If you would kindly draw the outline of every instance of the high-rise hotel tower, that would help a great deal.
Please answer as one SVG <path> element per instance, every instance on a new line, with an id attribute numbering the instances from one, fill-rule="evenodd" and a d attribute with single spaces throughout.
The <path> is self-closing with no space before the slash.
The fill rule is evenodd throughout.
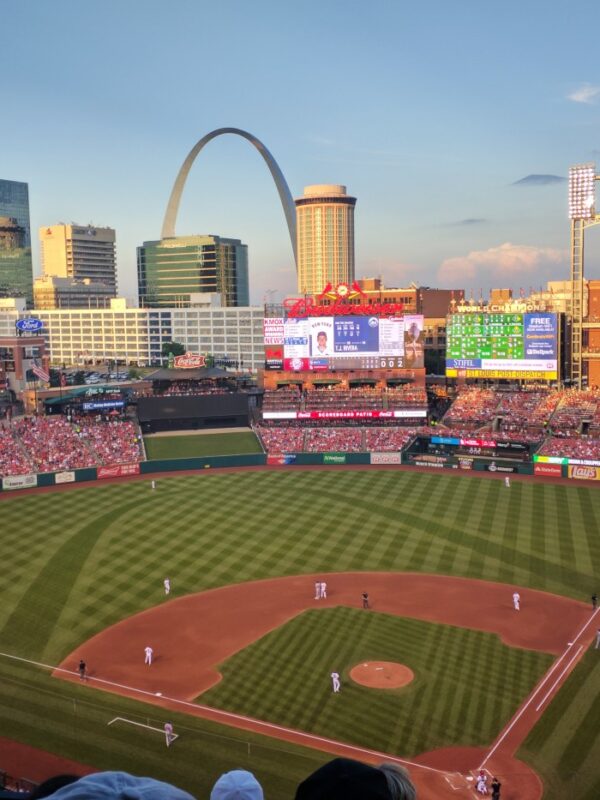
<path id="1" fill-rule="evenodd" d="M 296 199 L 297 225 L 298 289 L 300 294 L 319 294 L 329 282 L 335 287 L 341 283 L 351 283 L 355 277 L 354 238 L 354 209 L 357 199 L 347 195 L 345 185 L 312 185 L 305 188 L 303 197 Z"/>

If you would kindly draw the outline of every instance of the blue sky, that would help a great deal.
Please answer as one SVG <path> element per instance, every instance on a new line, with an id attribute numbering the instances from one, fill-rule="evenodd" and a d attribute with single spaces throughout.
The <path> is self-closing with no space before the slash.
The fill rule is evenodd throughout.
<path id="1" fill-rule="evenodd" d="M 417 283 L 488 291 L 489 286 L 537 287 L 548 279 L 569 277 L 566 175 L 571 164 L 596 160 L 600 172 L 600 57 L 597 51 L 599 4 L 583 0 L 571 11 L 567 3 L 437 1 L 419 5 L 402 1 L 307 0 L 303 2 L 171 0 L 105 0 L 101 1 L 3 2 L 0 59 L 3 78 L 0 177 L 29 182 L 33 239 L 39 226 L 64 221 L 109 225 L 117 230 L 119 277 L 123 294 L 135 294 L 135 248 L 145 240 L 159 238 L 166 203 L 181 162 L 200 136 L 218 127 L 245 128 L 264 142 L 277 160 L 295 197 L 310 183 L 343 183 L 356 198 L 356 277 L 381 275 L 389 287 Z M 194 164 L 184 194 L 177 225 L 177 234 L 213 233 L 242 239 L 249 246 L 251 299 L 261 303 L 267 291 L 294 292 L 295 277 L 289 240 L 277 193 L 262 159 L 247 142 L 229 135 L 210 142 Z M 587 276 L 600 279 L 600 228 L 587 234 Z"/>

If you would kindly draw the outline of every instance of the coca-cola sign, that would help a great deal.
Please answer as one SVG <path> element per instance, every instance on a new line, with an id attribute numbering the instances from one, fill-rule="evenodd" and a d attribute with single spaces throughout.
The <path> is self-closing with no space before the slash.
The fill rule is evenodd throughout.
<path id="1" fill-rule="evenodd" d="M 194 369 L 201 368 L 206 366 L 206 359 L 204 355 L 194 354 L 190 353 L 174 357 L 174 367 L 178 369 Z"/>

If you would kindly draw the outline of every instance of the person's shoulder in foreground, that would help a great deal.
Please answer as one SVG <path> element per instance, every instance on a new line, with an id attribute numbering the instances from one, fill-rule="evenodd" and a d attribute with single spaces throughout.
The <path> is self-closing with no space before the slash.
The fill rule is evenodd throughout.
<path id="1" fill-rule="evenodd" d="M 223 774 L 216 782 L 211 792 L 210 800 L 264 800 L 264 797 L 262 788 L 252 773 L 241 769 L 237 769 Z"/>
<path id="2" fill-rule="evenodd" d="M 370 766 L 357 761 L 343 758 L 336 758 L 318 769 L 300 784 L 296 792 L 295 800 L 416 800 L 416 792 L 408 774 L 401 766 L 394 764 L 383 764 L 379 767 Z"/>
<path id="3" fill-rule="evenodd" d="M 112 772 L 108 771 L 90 774 L 63 786 L 48 796 L 54 800 L 110 800 L 114 799 L 123 800 L 176 800 L 195 800 L 192 795 L 170 784 L 147 777 L 137 777 L 124 772 Z"/>

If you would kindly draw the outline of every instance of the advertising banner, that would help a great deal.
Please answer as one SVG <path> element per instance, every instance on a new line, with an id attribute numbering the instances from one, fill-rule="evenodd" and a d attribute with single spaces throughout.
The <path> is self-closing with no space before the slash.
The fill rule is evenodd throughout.
<path id="1" fill-rule="evenodd" d="M 346 464 L 346 454 L 342 453 L 323 453 L 323 464 Z"/>
<path id="2" fill-rule="evenodd" d="M 264 346 L 279 345 L 283 345 L 284 339 L 284 318 L 264 318 L 263 324 L 264 342 Z"/>
<path id="3" fill-rule="evenodd" d="M 458 456 L 458 465 L 460 469 L 467 470 L 472 470 L 473 468 L 474 458 L 470 457 L 466 457 Z"/>
<path id="4" fill-rule="evenodd" d="M 540 476 L 561 477 L 562 475 L 562 466 L 557 464 L 535 463 L 534 466 L 534 475 Z"/>
<path id="5" fill-rule="evenodd" d="M 454 459 L 449 456 L 444 456 L 428 454 L 415 454 L 412 453 L 405 455 L 405 460 L 414 465 L 419 466 L 438 468 L 442 468 L 453 463 Z"/>
<path id="6" fill-rule="evenodd" d="M 533 459 L 534 463 L 559 464 L 568 464 L 569 460 L 565 457 L 550 456 L 546 456 L 534 454 Z"/>
<path id="7" fill-rule="evenodd" d="M 500 465 L 496 464 L 494 461 L 489 464 L 485 464 L 484 467 L 485 470 L 493 473 L 513 473 L 518 472 L 518 468 L 516 466 Z"/>
<path id="8" fill-rule="evenodd" d="M 55 473 L 54 480 L 55 478 L 55 484 L 60 484 L 71 483 L 75 482 L 75 473 L 72 471 L 61 472 Z"/>
<path id="9" fill-rule="evenodd" d="M 600 467 L 577 465 L 568 465 L 568 477 L 570 478 L 584 480 L 600 480 Z"/>
<path id="10" fill-rule="evenodd" d="M 37 485 L 37 474 L 29 474 L 27 475 L 9 476 L 2 478 L 2 487 L 6 490 L 11 490 L 36 487 Z"/>
<path id="11" fill-rule="evenodd" d="M 381 452 L 377 453 L 373 452 L 370 455 L 370 464 L 401 464 L 401 452 Z"/>
<path id="12" fill-rule="evenodd" d="M 295 462 L 297 457 L 296 454 L 272 454 L 267 456 L 267 465 L 289 465 Z"/>
<path id="13" fill-rule="evenodd" d="M 140 474 L 140 463 L 131 463 L 129 464 L 121 464 L 97 468 L 97 478 L 100 479 L 113 478 Z"/>
<path id="14" fill-rule="evenodd" d="M 86 411 L 99 410 L 112 409 L 123 408 L 125 404 L 123 400 L 105 400 L 107 401 L 84 402 L 83 405 L 83 410 Z"/>
<path id="15" fill-rule="evenodd" d="M 317 420 L 322 419 L 390 419 L 425 418 L 427 413 L 425 409 L 397 409 L 384 411 L 374 410 L 358 410 L 322 411 L 307 411 L 303 412 L 289 411 L 271 411 L 263 412 L 263 419 L 300 419 L 304 420 L 313 419 Z"/>
<path id="16" fill-rule="evenodd" d="M 205 356 L 187 352 L 186 354 L 179 356 L 175 356 L 173 360 L 174 367 L 177 369 L 196 369 L 206 367 Z"/>

